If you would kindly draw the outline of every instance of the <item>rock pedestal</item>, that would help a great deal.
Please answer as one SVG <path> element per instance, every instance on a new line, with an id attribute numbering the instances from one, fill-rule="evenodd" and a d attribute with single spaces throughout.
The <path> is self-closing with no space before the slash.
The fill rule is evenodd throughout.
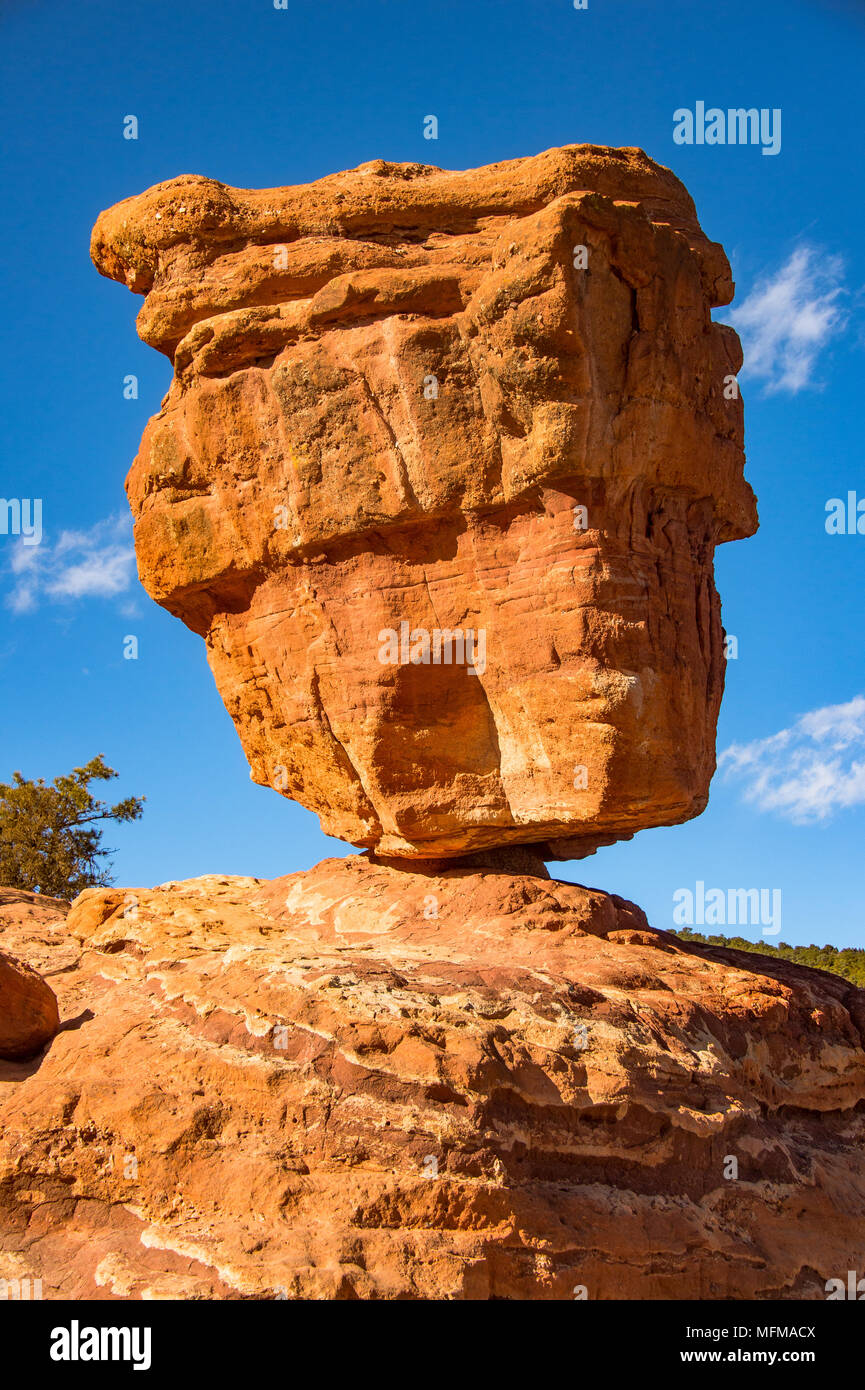
<path id="1" fill-rule="evenodd" d="M 0 1063 L 0 1269 L 42 1278 L 45 1298 L 571 1299 L 583 1288 L 590 1299 L 824 1299 L 826 1281 L 865 1268 L 865 992 L 827 974 L 740 952 L 694 946 L 650 928 L 634 904 L 576 885 L 493 869 L 418 873 L 352 856 L 271 882 L 211 877 L 141 891 L 88 890 L 56 926 L 57 950 L 76 954 L 54 978 L 65 1016 L 83 1021 L 58 1035 L 40 1066 L 23 1079 L 12 1063 Z M 0 912 L 0 948 L 26 949 Z"/>

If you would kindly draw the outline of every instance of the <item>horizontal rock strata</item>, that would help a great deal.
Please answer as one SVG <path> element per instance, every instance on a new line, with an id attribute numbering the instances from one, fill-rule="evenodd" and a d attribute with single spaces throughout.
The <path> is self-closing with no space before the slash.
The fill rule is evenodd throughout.
<path id="1" fill-rule="evenodd" d="M 209 661 L 255 778 L 316 811 L 326 832 L 388 857 L 449 858 L 508 844 L 542 844 L 549 857 L 577 857 L 646 826 L 682 822 L 706 806 L 724 667 L 723 631 L 712 571 L 715 544 L 754 533 L 755 501 L 743 478 L 742 407 L 734 384 L 742 353 L 735 333 L 710 317 L 734 292 L 724 251 L 704 236 L 682 183 L 639 150 L 578 145 L 463 173 L 379 160 L 301 187 L 248 191 L 190 175 L 166 182 L 101 214 L 91 247 L 97 268 L 145 296 L 138 332 L 174 362 L 174 379 L 160 412 L 150 421 L 128 481 L 140 575 L 151 596 L 206 638 Z"/>
<path id="2" fill-rule="evenodd" d="M 0 912 L 0 946 L 44 971 L 60 997 L 64 1025 L 41 1061 L 0 1063 L 0 1277 L 42 1277 L 45 1298 L 574 1299 L 825 1299 L 825 1281 L 865 1267 L 865 992 L 823 973 L 730 950 L 696 947 L 648 927 L 641 910 L 617 897 L 532 874 L 464 868 L 419 873 L 353 856 L 275 881 L 208 877 L 146 890 L 89 889 L 64 919 L 28 928 Z"/>

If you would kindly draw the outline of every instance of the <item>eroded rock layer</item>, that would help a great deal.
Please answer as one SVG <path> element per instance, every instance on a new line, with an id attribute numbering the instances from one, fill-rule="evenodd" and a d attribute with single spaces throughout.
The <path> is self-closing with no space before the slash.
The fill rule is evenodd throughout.
<path id="1" fill-rule="evenodd" d="M 823 973 L 734 951 L 694 947 L 648 927 L 640 909 L 618 898 L 534 875 L 452 868 L 421 875 L 353 856 L 275 881 L 210 877 L 141 891 L 89 890 L 64 919 L 25 925 L 0 913 L 0 944 L 48 975 L 61 1000 L 63 1027 L 41 1060 L 0 1063 L 0 1278 L 42 1278 L 45 1298 L 104 1298 L 571 1299 L 583 1289 L 590 1299 L 825 1299 L 827 1280 L 865 1269 L 865 992 Z"/>
<path id="2" fill-rule="evenodd" d="M 463 173 L 378 161 L 299 187 L 247 192 L 199 177 L 175 178 L 100 215 L 91 246 L 97 268 L 146 296 L 138 321 L 140 336 L 174 360 L 174 380 L 128 477 L 140 574 L 151 595 L 205 638 L 216 681 L 241 738 L 254 777 L 317 811 L 325 831 L 387 856 L 450 857 L 512 843 L 547 843 L 550 857 L 576 856 L 645 826 L 683 821 L 705 807 L 723 679 L 723 634 L 713 576 L 714 545 L 755 531 L 755 501 L 744 479 L 738 337 L 709 314 L 733 295 L 724 251 L 704 236 L 682 183 L 638 150 L 575 146 Z"/>

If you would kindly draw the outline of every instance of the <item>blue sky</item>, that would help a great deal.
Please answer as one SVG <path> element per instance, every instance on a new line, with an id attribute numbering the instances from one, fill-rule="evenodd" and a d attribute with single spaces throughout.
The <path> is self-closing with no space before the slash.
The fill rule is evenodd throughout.
<path id="1" fill-rule="evenodd" d="M 704 816 L 686 826 L 648 832 L 559 873 L 636 900 L 657 926 L 671 926 L 673 892 L 697 883 L 782 890 L 782 940 L 865 945 L 861 863 L 865 812 L 865 535 L 826 535 L 825 502 L 865 490 L 858 408 L 863 378 L 861 100 L 865 7 L 834 0 L 695 5 L 692 1 L 594 0 L 581 12 L 569 0 L 437 2 L 290 0 L 284 12 L 267 0 L 63 4 L 7 1 L 0 11 L 0 109 L 4 203 L 0 496 L 43 499 L 43 544 L 25 551 L 20 539 L 0 535 L 0 781 L 16 769 L 50 778 L 100 751 L 121 773 L 116 795 L 146 794 L 144 820 L 109 832 L 117 882 L 139 886 L 213 871 L 276 876 L 349 848 L 322 835 L 314 815 L 251 783 L 238 740 L 213 684 L 201 641 L 146 598 L 130 560 L 123 481 L 146 422 L 169 385 L 170 365 L 134 335 L 139 298 L 98 277 L 87 256 L 90 230 L 99 210 L 175 174 L 200 173 L 243 187 L 298 183 L 378 157 L 465 168 L 579 141 L 640 146 L 685 180 L 707 233 L 725 245 L 738 283 L 735 305 L 716 316 L 738 324 L 747 348 L 743 375 L 749 478 L 758 496 L 762 528 L 755 539 L 720 548 L 716 568 L 727 630 L 739 638 L 739 659 L 731 661 L 717 747 L 727 751 Z M 674 145 L 674 110 L 706 106 L 782 109 L 782 144 L 774 157 L 753 146 Z M 437 142 L 423 139 L 423 118 L 433 112 L 440 122 Z M 139 117 L 139 140 L 121 138 L 126 114 Z M 127 634 L 139 637 L 139 660 L 122 659 Z M 122 398 L 127 373 L 139 377 L 139 399 Z"/>

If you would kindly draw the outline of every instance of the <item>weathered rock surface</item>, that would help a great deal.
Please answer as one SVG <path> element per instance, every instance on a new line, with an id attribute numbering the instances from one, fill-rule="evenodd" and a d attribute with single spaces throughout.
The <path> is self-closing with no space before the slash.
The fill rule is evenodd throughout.
<path id="1" fill-rule="evenodd" d="M 572 1299 L 579 1285 L 593 1298 L 824 1299 L 825 1281 L 865 1267 L 865 993 L 836 977 L 735 951 L 694 947 L 648 927 L 640 910 L 616 897 L 533 875 L 453 868 L 422 874 L 352 856 L 274 882 L 211 877 L 141 891 L 91 890 L 79 897 L 66 922 L 42 923 L 31 948 L 41 969 L 52 957 L 65 1024 L 40 1063 L 0 1063 L 0 1277 L 42 1277 L 45 1297 Z M 27 958 L 26 929 L 0 909 L 0 946 Z"/>
<path id="2" fill-rule="evenodd" d="M 453 857 L 497 845 L 548 842 L 548 856 L 570 858 L 646 826 L 679 822 L 702 811 L 714 765 L 715 726 L 724 678 L 723 635 L 713 576 L 714 545 L 755 531 L 755 501 L 743 477 L 741 400 L 727 398 L 742 356 L 736 334 L 709 316 L 734 293 L 725 254 L 703 234 L 682 183 L 638 150 L 575 146 L 463 173 L 378 161 L 299 187 L 246 192 L 198 176 L 173 179 L 100 215 L 91 248 L 98 269 L 146 296 L 138 321 L 140 336 L 174 360 L 174 380 L 128 478 L 141 579 L 154 598 L 206 638 L 210 662 L 256 779 L 316 810 L 326 831 L 386 856 Z M 475 669 L 448 636 L 472 630 Z M 387 632 L 407 638 L 389 653 Z"/>
<path id="3" fill-rule="evenodd" d="M 11 956 L 0 954 L 0 1057 L 9 1058 L 29 1057 L 38 1051 L 55 1036 L 59 1023 L 57 1001 L 53 992 L 39 974 L 24 963 Z"/>
<path id="4" fill-rule="evenodd" d="M 33 964 L 0 949 L 0 1057 L 8 1059 L 29 1058 L 41 1050 L 56 1034 L 59 1024 L 58 1004 L 54 993 Z M 13 922 L 17 923 L 29 955 L 33 944 L 31 936 L 38 939 L 44 926 L 57 920 L 67 905 L 50 898 L 41 901 L 38 895 L 0 887 L 0 917 L 11 927 Z"/>

